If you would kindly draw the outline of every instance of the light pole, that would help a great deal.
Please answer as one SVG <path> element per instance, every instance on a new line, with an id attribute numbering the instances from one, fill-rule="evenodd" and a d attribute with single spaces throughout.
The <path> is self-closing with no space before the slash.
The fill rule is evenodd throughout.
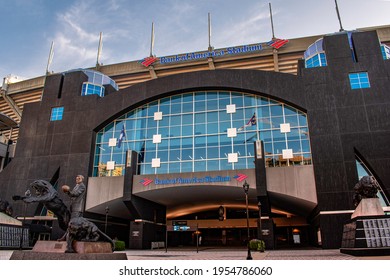
<path id="1" fill-rule="evenodd" d="M 195 218 L 197 223 L 196 226 L 195 238 L 196 236 L 196 242 L 197 254 L 199 251 L 199 241 L 198 236 L 199 238 L 198 223 L 198 218 L 196 215 Z"/>
<path id="2" fill-rule="evenodd" d="M 262 228 L 261 213 L 261 203 L 259 200 L 258 204 L 259 214 L 259 225 L 258 232 L 259 230 L 258 237 L 260 241 L 262 238 Z"/>
<path id="3" fill-rule="evenodd" d="M 110 207 L 106 206 L 105 211 L 105 232 L 107 235 L 107 222 L 108 218 L 109 208 Z"/>
<path id="4" fill-rule="evenodd" d="M 249 184 L 248 184 L 245 179 L 244 185 L 243 183 L 243 188 L 245 193 L 246 201 L 246 206 L 247 230 L 247 245 L 248 249 L 247 260 L 252 260 L 252 258 L 250 248 L 250 242 L 249 244 L 250 239 L 249 222 L 248 202 L 248 198 Z"/>

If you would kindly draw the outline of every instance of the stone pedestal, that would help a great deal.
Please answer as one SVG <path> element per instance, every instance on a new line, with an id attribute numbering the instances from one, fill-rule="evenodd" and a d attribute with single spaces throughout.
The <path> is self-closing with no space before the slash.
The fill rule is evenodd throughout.
<path id="1" fill-rule="evenodd" d="M 346 222 L 344 225 L 342 241 L 340 252 L 343 253 L 358 256 L 369 256 L 390 255 L 390 216 L 385 215 L 378 198 L 363 198 L 352 215 L 351 220 Z"/>
<path id="2" fill-rule="evenodd" d="M 14 251 L 10 259 L 15 260 L 88 260 L 127 260 L 127 255 L 124 253 L 113 253 L 111 247 L 111 243 L 105 242 L 85 242 L 75 241 L 73 245 L 76 253 L 65 253 L 67 246 L 66 241 L 37 241 L 35 245 L 31 251 Z"/>
<path id="3" fill-rule="evenodd" d="M 342 243 L 340 251 L 342 253 L 358 256 L 369 256 L 390 255 L 390 216 L 383 215 L 377 216 L 361 216 L 353 218 L 344 224 Z"/>
<path id="4" fill-rule="evenodd" d="M 103 253 L 90 253 L 86 254 L 72 253 L 51 253 L 45 252 L 23 251 L 14 251 L 11 256 L 9 260 L 127 260 L 127 256 L 126 253 L 111 253 L 107 254 Z"/>
<path id="5" fill-rule="evenodd" d="M 384 215 L 384 212 L 381 206 L 378 198 L 363 198 L 355 210 L 351 217 L 352 219 L 357 217 L 364 216 L 376 216 L 376 215 L 380 216 Z"/>
<path id="6" fill-rule="evenodd" d="M 105 242 L 88 242 L 74 241 L 73 247 L 76 252 L 80 254 L 99 253 L 112 253 L 111 243 Z M 67 245 L 66 241 L 43 241 L 41 240 L 36 242 L 36 243 L 32 250 L 34 252 L 46 252 L 65 253 L 66 249 L 67 249 Z"/>

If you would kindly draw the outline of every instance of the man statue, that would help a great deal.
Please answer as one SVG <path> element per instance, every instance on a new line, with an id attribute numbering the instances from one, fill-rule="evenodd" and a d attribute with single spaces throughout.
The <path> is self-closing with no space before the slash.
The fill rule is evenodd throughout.
<path id="1" fill-rule="evenodd" d="M 86 188 L 83 182 L 84 180 L 84 176 L 80 175 L 76 175 L 76 183 L 75 187 L 71 190 L 70 191 L 70 187 L 66 185 L 62 186 L 62 188 L 63 192 L 69 196 L 71 200 L 70 206 L 71 218 L 80 217 L 82 216 L 86 190 Z"/>
<path id="2" fill-rule="evenodd" d="M 69 196 L 71 201 L 70 204 L 70 210 L 71 214 L 70 219 L 75 218 L 82 217 L 84 204 L 86 187 L 85 186 L 83 182 L 84 180 L 84 176 L 82 175 L 77 175 L 76 178 L 76 184 L 72 191 L 68 185 L 63 185 L 61 188 L 63 192 Z M 58 241 L 63 241 L 67 240 L 67 236 L 69 235 L 69 229 L 67 229 L 65 233 Z"/>

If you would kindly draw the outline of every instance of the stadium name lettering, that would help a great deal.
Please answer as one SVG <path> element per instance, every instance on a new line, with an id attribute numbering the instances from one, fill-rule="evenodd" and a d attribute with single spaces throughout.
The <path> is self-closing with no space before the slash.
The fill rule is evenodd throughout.
<path id="1" fill-rule="evenodd" d="M 226 55 L 231 55 L 243 53 L 247 53 L 251 52 L 260 51 L 263 49 L 262 44 L 258 44 L 256 45 L 248 45 L 237 47 L 230 47 L 225 49 L 219 50 L 202 52 L 198 53 L 189 53 L 177 55 L 172 56 L 160 57 L 160 63 L 162 64 L 173 63 L 184 61 L 197 60 L 215 57 L 218 57 Z"/>
<path id="2" fill-rule="evenodd" d="M 199 178 L 198 177 L 188 178 L 181 178 L 181 177 L 170 179 L 160 179 L 156 178 L 154 181 L 155 186 L 156 185 L 166 185 L 171 184 L 169 185 L 176 184 L 194 184 L 205 183 L 226 182 L 231 181 L 231 177 L 229 176 L 224 177 L 220 176 L 213 177 L 209 176 L 205 176 L 207 177 L 203 177 Z"/>

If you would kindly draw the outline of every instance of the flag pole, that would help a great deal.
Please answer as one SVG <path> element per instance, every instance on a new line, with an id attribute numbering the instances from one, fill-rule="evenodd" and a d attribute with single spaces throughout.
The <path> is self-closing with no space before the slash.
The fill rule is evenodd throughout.
<path id="1" fill-rule="evenodd" d="M 212 14 L 208 13 L 208 40 L 209 44 L 208 48 L 210 52 L 213 48 L 211 45 L 211 15 Z"/>
<path id="2" fill-rule="evenodd" d="M 272 11 L 271 3 L 269 3 L 270 19 L 271 23 L 272 35 L 272 39 L 275 39 L 274 28 L 273 20 Z"/>
<path id="3" fill-rule="evenodd" d="M 153 55 L 154 49 L 154 41 L 155 37 L 154 30 L 154 22 L 152 22 L 151 38 L 150 53 L 150 57 L 154 56 Z"/>
<path id="4" fill-rule="evenodd" d="M 49 68 L 53 59 L 54 53 L 54 41 L 52 41 L 50 50 L 47 64 L 46 71 L 46 75 L 50 74 L 49 73 Z"/>
<path id="5" fill-rule="evenodd" d="M 102 32 L 100 32 L 99 40 L 98 51 L 97 56 L 96 67 L 98 68 L 100 66 L 100 62 L 99 62 L 102 50 Z"/>
<path id="6" fill-rule="evenodd" d="M 340 31 L 341 32 L 345 30 L 343 29 L 340 15 L 338 5 L 337 0 L 335 0 L 336 11 L 338 18 L 340 26 L 339 32 Z"/>
<path id="7" fill-rule="evenodd" d="M 123 124 L 125 132 L 126 137 L 125 140 L 126 140 L 127 152 L 129 149 L 129 142 L 127 138 L 126 126 L 126 122 L 124 119 L 124 124 Z"/>

